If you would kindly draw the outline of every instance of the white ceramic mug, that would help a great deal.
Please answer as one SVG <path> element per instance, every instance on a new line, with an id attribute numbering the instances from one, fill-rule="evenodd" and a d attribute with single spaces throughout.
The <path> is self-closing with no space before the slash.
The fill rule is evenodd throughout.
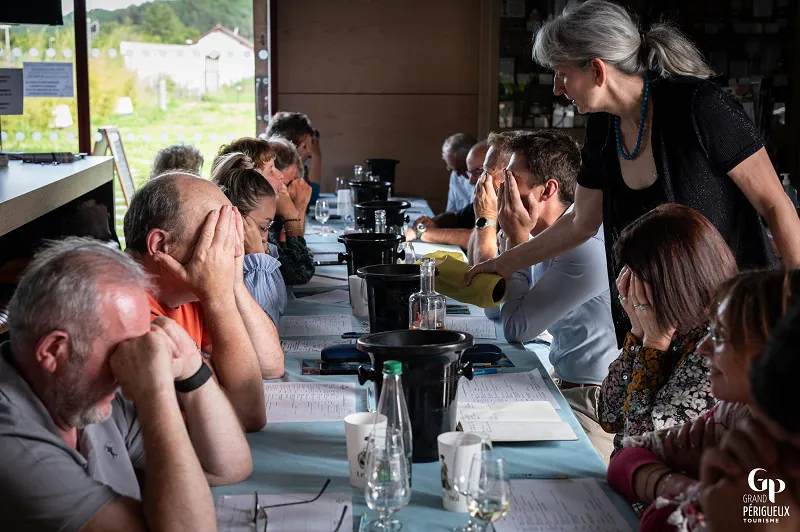
<path id="1" fill-rule="evenodd" d="M 440 434 L 437 439 L 441 472 L 441 476 L 443 503 L 445 510 L 453 512 L 467 512 L 467 505 L 466 498 L 455 489 L 459 482 L 464 484 L 469 475 L 469 471 L 474 457 L 482 452 L 482 437 L 478 434 L 455 431 Z M 462 490 L 467 486 L 460 486 Z"/>
<path id="2" fill-rule="evenodd" d="M 356 488 L 364 489 L 366 482 L 367 445 L 374 427 L 377 434 L 385 434 L 387 419 L 385 415 L 371 412 L 361 412 L 348 415 L 344 420 L 347 451 L 351 485 Z"/>

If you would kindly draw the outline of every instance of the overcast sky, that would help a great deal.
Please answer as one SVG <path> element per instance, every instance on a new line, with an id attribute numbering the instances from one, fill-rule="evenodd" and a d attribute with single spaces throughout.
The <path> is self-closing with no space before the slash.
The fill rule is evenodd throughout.
<path id="1" fill-rule="evenodd" d="M 121 9 L 133 5 L 138 5 L 152 0 L 87 0 L 87 10 L 100 9 L 112 10 Z M 74 9 L 73 4 L 73 0 L 62 0 L 62 7 L 64 15 L 71 13 Z"/>

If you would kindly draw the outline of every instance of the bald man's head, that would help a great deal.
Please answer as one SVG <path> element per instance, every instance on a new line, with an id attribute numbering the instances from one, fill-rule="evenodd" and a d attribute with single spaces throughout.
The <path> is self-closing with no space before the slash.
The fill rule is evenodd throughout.
<path id="1" fill-rule="evenodd" d="M 218 187 L 210 182 L 191 174 L 179 172 L 170 172 L 157 177 L 145 184 L 134 196 L 124 219 L 124 231 L 127 248 L 145 255 L 148 251 L 147 237 L 153 230 L 158 229 L 169 234 L 169 241 L 173 244 L 189 243 L 193 246 L 206 218 L 211 211 L 231 204 Z"/>
<path id="2" fill-rule="evenodd" d="M 466 161 L 470 184 L 475 185 L 483 172 L 483 164 L 487 153 L 489 149 L 489 145 L 485 140 L 479 142 L 472 147 L 468 153 Z"/>

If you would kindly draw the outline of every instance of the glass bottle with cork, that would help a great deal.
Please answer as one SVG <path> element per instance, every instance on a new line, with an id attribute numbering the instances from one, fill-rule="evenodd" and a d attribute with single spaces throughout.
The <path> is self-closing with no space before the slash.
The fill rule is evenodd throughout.
<path id="1" fill-rule="evenodd" d="M 431 258 L 423 258 L 420 265 L 420 277 L 421 291 L 411 295 L 409 299 L 409 329 L 430 330 L 445 329 L 446 297 L 435 292 L 434 287 L 435 269 L 435 260 Z"/>

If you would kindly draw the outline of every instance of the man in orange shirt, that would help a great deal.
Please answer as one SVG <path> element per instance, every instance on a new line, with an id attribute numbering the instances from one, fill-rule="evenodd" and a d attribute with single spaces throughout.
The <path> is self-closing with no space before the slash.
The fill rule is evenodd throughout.
<path id="1" fill-rule="evenodd" d="M 190 174 L 175 172 L 162 175 L 150 181 L 136 193 L 125 216 L 124 225 L 127 251 L 138 260 L 152 277 L 158 292 L 150 296 L 151 316 L 167 316 L 182 325 L 204 355 L 232 404 L 244 428 L 249 431 L 260 430 L 267 423 L 261 378 L 277 378 L 283 375 L 283 356 L 276 327 L 250 295 L 243 281 L 243 228 L 241 216 L 216 185 Z"/>

